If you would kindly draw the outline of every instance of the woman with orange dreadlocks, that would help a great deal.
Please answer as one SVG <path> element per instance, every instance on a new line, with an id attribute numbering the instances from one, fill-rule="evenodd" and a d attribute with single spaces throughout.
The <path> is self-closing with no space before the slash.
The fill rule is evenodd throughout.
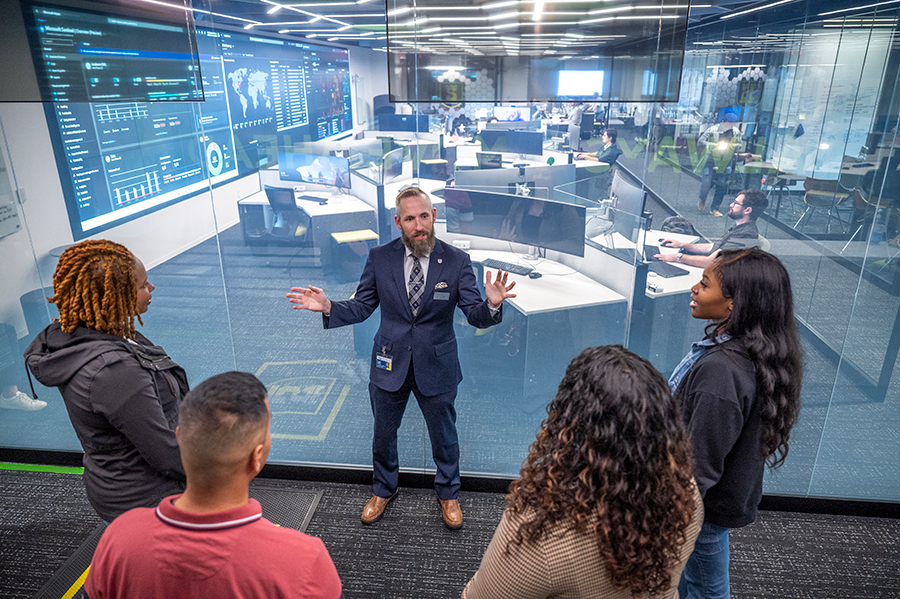
<path id="1" fill-rule="evenodd" d="M 48 300 L 56 305 L 61 317 L 39 334 L 24 353 L 29 370 L 42 384 L 59 388 L 84 453 L 84 478 L 88 499 L 101 518 L 108 522 L 131 508 L 156 506 L 161 498 L 184 490 L 184 473 L 175 436 L 179 403 L 189 388 L 185 372 L 157 346 L 135 330 L 134 321 L 148 309 L 154 288 L 141 261 L 122 245 L 106 240 L 88 240 L 68 248 L 61 256 L 53 279 L 54 296 Z"/>

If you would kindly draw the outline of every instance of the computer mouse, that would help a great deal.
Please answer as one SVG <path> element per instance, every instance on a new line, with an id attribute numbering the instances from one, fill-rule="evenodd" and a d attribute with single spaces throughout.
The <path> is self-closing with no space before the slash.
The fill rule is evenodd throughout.
<path id="1" fill-rule="evenodd" d="M 651 271 L 647 273 L 648 278 L 649 277 L 656 277 L 658 276 L 656 272 L 653 272 Z"/>
<path id="2" fill-rule="evenodd" d="M 533 271 L 528 274 L 528 278 L 535 279 L 539 278 L 543 275 L 542 274 L 536 271 Z"/>
<path id="3" fill-rule="evenodd" d="M 660 244 L 664 247 L 670 247 L 672 246 L 672 242 L 667 240 L 661 239 L 659 239 Z"/>

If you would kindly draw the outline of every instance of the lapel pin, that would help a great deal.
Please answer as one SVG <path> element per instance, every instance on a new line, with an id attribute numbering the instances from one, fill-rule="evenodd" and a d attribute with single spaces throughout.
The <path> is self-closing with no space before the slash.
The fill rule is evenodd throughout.
<path id="1" fill-rule="evenodd" d="M 440 258 L 436 261 L 440 264 L 442 263 L 442 259 Z"/>

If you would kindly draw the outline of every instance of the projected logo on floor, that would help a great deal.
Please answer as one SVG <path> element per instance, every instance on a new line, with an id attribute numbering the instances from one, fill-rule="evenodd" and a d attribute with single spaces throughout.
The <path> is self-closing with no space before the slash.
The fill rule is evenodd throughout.
<path id="1" fill-rule="evenodd" d="M 338 385 L 338 378 L 326 376 L 290 376 L 300 370 L 308 372 L 316 370 L 315 365 L 333 365 L 338 363 L 334 360 L 310 360 L 289 362 L 268 362 L 263 364 L 255 375 L 266 385 L 272 414 L 272 437 L 276 439 L 324 441 L 350 389 L 350 385 Z M 283 430 L 303 431 L 303 434 L 278 432 Z M 303 365 L 302 369 L 295 368 Z"/>

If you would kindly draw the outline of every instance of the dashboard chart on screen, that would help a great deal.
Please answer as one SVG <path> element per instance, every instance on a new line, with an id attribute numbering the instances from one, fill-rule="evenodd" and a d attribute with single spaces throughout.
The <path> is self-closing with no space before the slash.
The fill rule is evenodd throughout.
<path id="1" fill-rule="evenodd" d="M 156 87 L 127 87 L 128 102 L 114 96 L 116 73 L 141 66 L 147 52 L 128 45 L 164 48 L 173 32 L 166 26 L 74 9 L 49 8 L 44 3 L 30 5 L 34 25 L 28 33 L 37 62 L 47 56 L 47 32 L 71 32 L 65 42 L 82 49 L 67 51 L 72 55 L 94 56 L 97 43 L 86 24 L 99 23 L 108 64 L 100 69 L 92 60 L 70 60 L 66 66 L 67 83 L 83 81 L 87 96 L 67 92 L 56 97 L 69 99 L 44 103 L 74 237 L 78 240 L 170 204 L 275 162 L 277 145 L 282 138 L 295 142 L 313 142 L 345 135 L 352 127 L 348 50 L 217 29 L 196 28 L 196 66 L 185 71 L 202 74 L 202 87 L 160 86 L 168 95 L 158 96 Z M 42 83 L 50 90 L 57 74 L 47 68 Z M 114 27 L 118 23 L 140 34 L 126 35 Z M 100 90 L 112 98 L 99 102 Z"/>

